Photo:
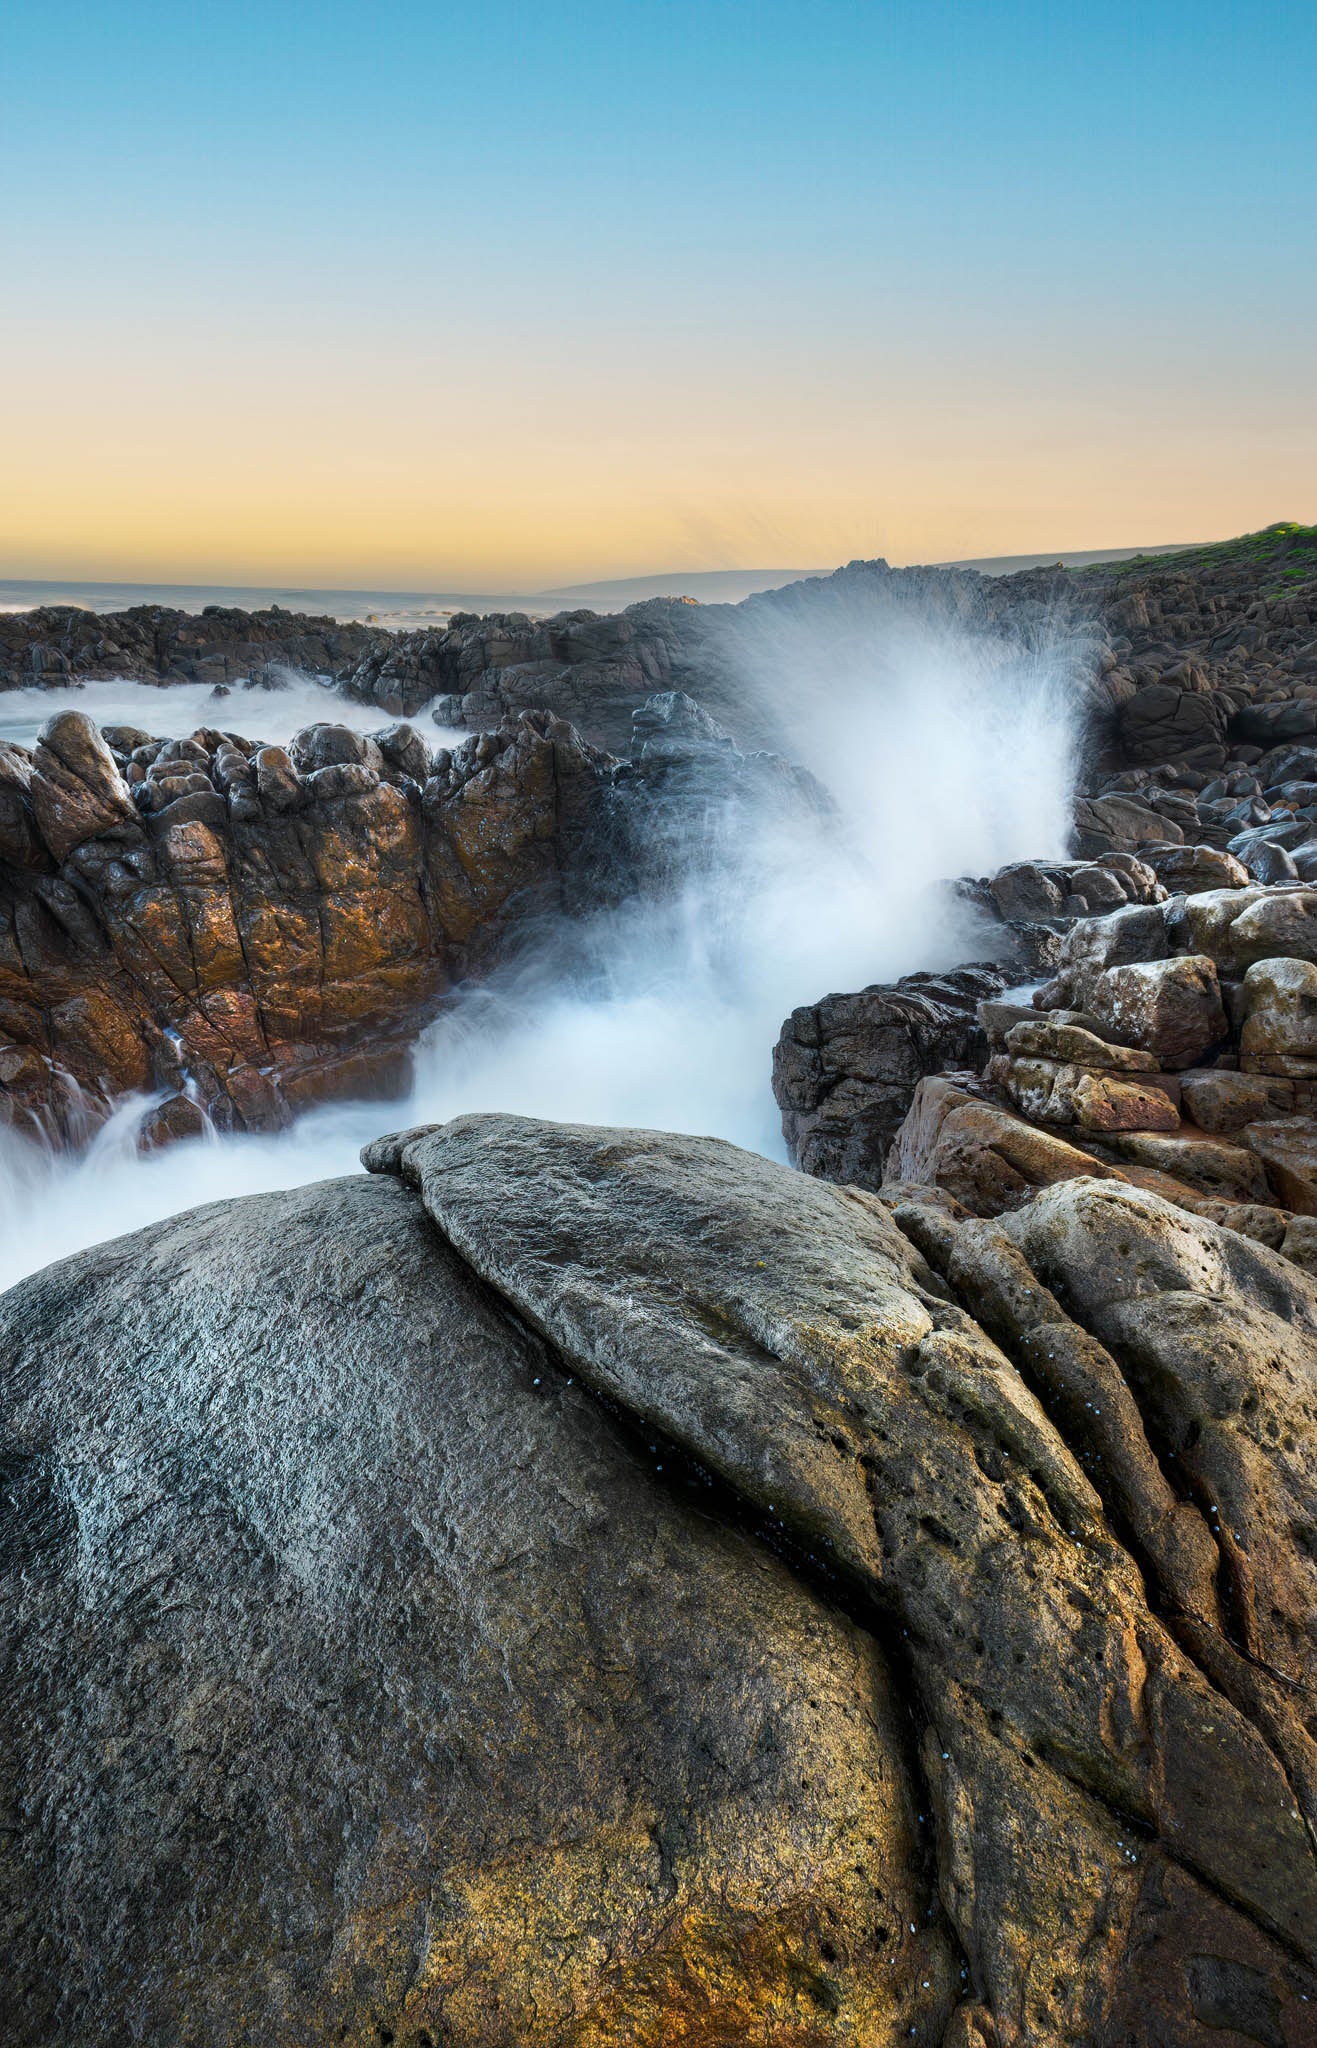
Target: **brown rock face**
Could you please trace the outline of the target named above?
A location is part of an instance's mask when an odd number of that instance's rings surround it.
[[[286,752],[210,732],[116,757],[87,717],[67,712],[52,720],[33,756],[5,749],[0,779],[0,1114],[35,1114],[57,1132],[78,1094],[108,1097],[151,1086],[182,1091],[226,1124],[258,1128],[281,1122],[299,1105],[339,1094],[395,1093],[406,1081],[406,1047],[451,981],[493,957],[505,931],[519,918],[598,902],[607,888],[602,833],[614,765],[554,718],[532,715],[431,765],[424,744],[402,727],[374,742],[336,726],[311,727]]]

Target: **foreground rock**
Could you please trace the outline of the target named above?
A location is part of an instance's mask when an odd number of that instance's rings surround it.
[[[484,1117],[369,1148],[385,1176],[204,1210],[52,1268],[3,1298],[11,1677],[6,1688],[8,2038],[497,2043],[1069,2043],[1311,2041],[1317,1906],[1311,1734],[1313,1558],[1292,1533],[1312,1511],[1313,1282],[1269,1253],[1128,1188],[1061,1186],[1006,1225],[959,1225],[927,1206],[899,1212],[711,1141]],[[978,1290],[985,1329],[952,1298]]]

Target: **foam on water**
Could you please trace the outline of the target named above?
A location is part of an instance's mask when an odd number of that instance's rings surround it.
[[[796,1005],[908,972],[984,955],[983,933],[937,884],[941,876],[986,872],[1010,858],[1057,856],[1064,848],[1075,724],[1076,644],[1061,629],[1008,649],[954,629],[920,629],[881,615],[837,621],[831,635],[787,626],[744,655],[755,687],[772,699],[798,750],[838,797],[838,820],[785,827],[778,815],[708,833],[691,849],[686,883],[665,903],[642,902],[552,934],[484,988],[465,991],[422,1037],[407,1100],[322,1108],[278,1137],[196,1139],[144,1158],[134,1148],[139,1105],[123,1105],[82,1156],[52,1157],[16,1135],[0,1136],[0,1287],[73,1250],[201,1202],[354,1172],[359,1145],[382,1131],[476,1109],[708,1133],[781,1157],[780,1131],[768,1075],[781,1019]]]
[[[131,725],[159,738],[180,738],[206,726],[269,744],[284,745],[299,729],[321,720],[339,723],[361,732],[374,732],[394,721],[376,705],[362,704],[337,693],[330,681],[288,671],[287,687],[274,690],[233,686],[227,695],[216,696],[210,684],[174,684],[159,686],[118,680],[92,681],[82,686],[0,692],[0,740],[32,748],[44,723],[60,709],[82,710],[101,725]],[[456,745],[469,734],[436,731],[425,714],[419,722],[429,744]]]

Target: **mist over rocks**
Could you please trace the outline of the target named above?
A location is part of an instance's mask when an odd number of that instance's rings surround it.
[[[147,1134],[276,1128],[312,1102],[396,1096],[408,1085],[410,1047],[448,990],[491,973],[513,944],[565,927],[627,897],[677,889],[695,854],[735,840],[741,827],[823,817],[829,799],[805,772],[769,754],[744,755],[691,699],[668,692],[639,716],[630,760],[605,755],[548,712],[524,713],[458,747],[433,750],[419,730],[401,722],[368,736],[324,720],[302,730],[282,749],[210,727],[168,742],[122,726],[101,731],[80,711],[57,713],[33,752],[0,743],[0,1118],[79,1138],[120,1095],[165,1091]]]
[[[372,1147],[373,1176],[203,1209],[52,1267],[0,1297],[9,1582],[2,1913],[15,2048],[72,2035],[267,2041],[668,2042],[1039,2044],[1312,2040],[1317,1893],[1311,1729],[1313,1562],[1294,1532],[1312,1509],[1313,1281],[1264,1249],[1118,1183],[1062,1184],[1004,1223],[958,1223],[947,1209],[830,1186],[714,1140],[478,1115]]]

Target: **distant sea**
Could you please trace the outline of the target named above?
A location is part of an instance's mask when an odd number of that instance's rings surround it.
[[[519,611],[542,617],[576,607],[612,612],[648,598],[690,596],[702,602],[738,602],[747,595],[827,572],[807,569],[693,572],[607,581],[533,592],[473,592],[222,585],[0,579],[0,611],[25,611],[49,605],[75,605],[101,614],[149,604],[198,613],[210,604],[256,611],[276,605],[292,611],[332,617],[340,621],[365,621],[397,631],[444,623],[454,612]]]
[[[471,592],[259,586],[0,579],[0,611],[25,611],[48,605],[75,605],[100,614],[150,604],[198,613],[210,604],[256,611],[277,605],[287,610],[377,624],[395,631],[442,624],[455,612],[521,611],[541,618],[570,608],[611,612],[652,597],[691,597],[703,603],[737,603],[755,592],[769,590],[806,578],[830,574],[829,569],[793,569],[680,572],[626,579],[613,579],[532,592]],[[1051,563],[1073,566],[1174,551],[1178,543],[1158,546],[977,559],[939,566],[975,568],[986,574],[1005,574]]]

